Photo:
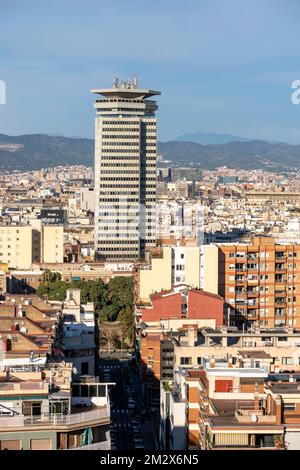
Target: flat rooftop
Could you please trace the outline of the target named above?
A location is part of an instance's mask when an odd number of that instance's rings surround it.
[[[279,336],[280,337],[284,336],[295,337],[300,337],[300,330],[294,330],[296,329],[291,330],[285,329],[263,329],[263,328],[255,330],[251,330],[249,329],[244,331],[232,328],[221,329],[219,328],[214,329],[210,327],[201,328],[201,333],[205,338],[206,336],[211,337],[262,337],[260,336],[267,337],[275,337]]]
[[[299,394],[299,398],[300,396],[300,385],[299,383],[289,382],[279,383],[281,382],[274,382],[276,383],[268,384],[268,386],[273,393],[278,394]]]
[[[90,89],[91,93],[98,94],[104,96],[108,98],[114,98],[112,97],[127,99],[143,99],[148,98],[152,96],[159,95],[161,94],[161,92],[149,89],[137,88],[120,88],[116,87],[114,88],[96,88]]]
[[[254,377],[258,377],[267,378],[268,374],[264,369],[260,368],[241,368],[231,367],[233,368],[225,367],[208,367],[205,372],[209,375],[223,376]]]
[[[244,358],[257,359],[271,359],[271,357],[269,354],[262,350],[257,350],[253,351],[249,350],[243,351],[238,351],[238,354]]]

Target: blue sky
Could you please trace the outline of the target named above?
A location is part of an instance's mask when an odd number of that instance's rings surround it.
[[[200,131],[205,132],[230,133],[247,137],[278,140],[300,144],[300,106],[291,103],[291,82],[300,78],[299,22],[300,4],[298,0],[66,0],[0,0],[0,80],[5,80],[7,91],[7,105],[0,105],[0,132],[14,135],[26,133],[49,133],[70,136],[92,137],[94,130],[93,96],[89,92],[91,87],[108,87],[113,77],[127,78],[136,74],[144,87],[161,90],[162,94],[159,98],[159,140],[169,140],[181,134]]]

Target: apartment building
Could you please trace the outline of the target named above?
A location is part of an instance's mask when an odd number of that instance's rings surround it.
[[[214,328],[210,326],[197,328],[196,324],[177,329],[173,323],[171,328],[164,324],[164,331],[173,346],[174,361],[173,366],[175,370],[182,368],[196,368],[203,365],[206,360],[225,357],[233,364],[242,364],[246,367],[263,367],[270,373],[300,373],[299,351],[300,341],[300,331],[288,329],[274,329],[252,328],[241,330],[230,327]],[[158,327],[154,328],[145,328],[145,333],[156,334],[160,331]]]
[[[182,284],[169,291],[163,291],[159,293],[150,295],[150,305],[142,305],[136,311],[139,322],[149,324],[163,320],[179,319],[196,320],[213,320],[212,324],[219,326],[223,325],[223,300],[220,296],[198,289],[194,289],[188,285]]]
[[[0,263],[7,263],[8,267],[12,267],[18,269],[26,269],[30,268],[32,262],[34,257],[33,257],[35,242],[32,232],[32,228],[29,226],[0,226]]]
[[[44,358],[52,355],[53,348],[53,341],[52,336],[55,336],[57,328],[58,308],[54,308],[50,305],[35,298],[28,299],[17,296],[6,300],[0,306],[0,337],[6,357],[19,358],[33,354],[38,358]]]
[[[36,297],[8,296],[0,306],[0,449],[18,450],[75,449],[89,450],[110,449],[109,436],[110,409],[107,390],[108,384],[99,383],[98,377],[94,377],[95,341],[94,315],[92,305],[80,306],[80,290],[68,292],[68,297],[62,312],[60,304],[53,305]]]
[[[81,381],[74,382],[72,374],[72,363],[61,362],[48,364],[44,361],[24,357],[17,360],[11,360],[0,361],[0,450],[54,450],[58,449],[105,450],[110,449],[109,434],[109,424],[110,420],[109,401],[107,391],[107,384],[101,384],[94,379],[85,384]]]
[[[95,122],[95,251],[99,258],[110,260],[136,260],[144,258],[146,249],[156,244],[156,218],[155,211],[156,197],[157,121],[155,114],[157,103],[149,98],[161,93],[153,90],[139,88],[137,79],[121,83],[117,78],[110,89],[93,89],[92,92],[105,98],[96,100],[94,104],[97,114]]]
[[[85,375],[95,375],[95,368],[97,349],[97,321],[95,321],[94,303],[90,302],[84,305],[80,301],[80,289],[67,289],[66,295],[66,299],[64,303],[62,312],[63,332],[63,348],[64,356],[67,360],[71,361],[76,369],[78,374]]]
[[[251,244],[237,244],[219,245],[219,263],[218,267],[219,293],[226,300],[229,324],[241,325],[255,322],[259,324],[270,328],[283,326],[300,327],[300,245],[286,244],[277,244],[273,238],[265,237],[253,237]]]
[[[51,225],[42,225],[42,252],[41,261],[45,263],[63,263],[64,259],[64,249],[63,251],[64,243],[64,233],[63,226]]]
[[[24,270],[30,269],[32,263],[41,261],[50,262],[63,262],[63,226],[43,226],[40,221],[37,221],[38,227],[27,225],[4,225],[0,226],[0,263],[6,263],[9,268]]]
[[[160,445],[162,449],[241,450],[265,450],[300,449],[300,431],[299,408],[300,396],[299,377],[291,376],[284,380],[281,376],[274,376],[270,377],[264,368],[236,366],[225,362],[211,362],[205,364],[203,368],[180,370],[176,374],[174,383],[170,385],[162,384],[160,411]]]
[[[214,294],[218,294],[218,247],[214,245],[204,245],[200,247],[176,246],[166,246],[158,253],[153,253],[149,255],[149,264],[138,271],[138,297],[141,302],[148,302],[151,294],[165,289],[168,290],[177,285],[182,284],[187,284],[196,289],[200,288],[206,291]]]
[[[198,329],[209,326],[214,328],[223,324],[223,300],[219,296],[202,291],[192,289],[188,286],[179,286],[174,290],[151,295],[151,306],[145,306],[140,309],[136,309],[136,349],[140,356],[140,375],[147,401],[153,404],[157,404],[159,397],[160,381],[170,381],[173,377],[173,368],[176,360],[175,347],[172,341],[173,336],[172,332],[179,336],[187,335],[189,345],[193,347]]]
[[[82,187],[78,189],[80,201],[80,206],[81,210],[94,212],[95,210],[95,202],[94,187],[86,186],[87,187]]]

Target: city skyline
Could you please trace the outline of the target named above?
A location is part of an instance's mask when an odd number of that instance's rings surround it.
[[[50,451],[69,466],[81,460],[134,468],[134,464],[198,464],[207,455],[201,451],[256,451],[300,450],[300,75],[297,58],[299,2],[274,0],[195,0],[146,3],[135,0],[55,0],[48,2],[15,0],[0,9],[0,458],[11,464],[11,451]]]
[[[292,82],[298,79],[297,50],[293,46],[297,41],[297,12],[300,6],[293,0],[289,1],[290,9],[278,1],[252,2],[242,6],[235,0],[226,3],[216,0],[196,2],[191,0],[183,12],[179,1],[173,2],[171,11],[168,5],[155,2],[151,12],[138,2],[90,2],[70,8],[70,2],[52,2],[51,7],[28,0],[25,5],[18,1],[12,7],[8,5],[2,8],[0,23],[1,55],[1,79],[6,83],[7,103],[0,106],[0,120],[1,132],[13,135],[32,133],[60,134],[68,136],[92,137],[93,117],[89,89],[95,82],[109,85],[114,76],[125,78],[136,74],[144,87],[149,83],[162,91],[159,140],[165,141],[190,132],[228,133],[243,137],[299,143],[299,106],[292,104]],[[115,27],[111,30],[110,22],[102,21],[103,18],[113,18]],[[69,20],[67,24],[64,20],[66,14]]]

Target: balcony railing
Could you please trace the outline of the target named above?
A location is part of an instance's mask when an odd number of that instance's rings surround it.
[[[270,423],[275,424],[276,422],[276,416],[274,415],[267,415],[265,410],[261,408],[257,410],[253,408],[249,408],[241,407],[235,411],[235,416],[239,422],[243,422],[248,423],[252,421],[252,417],[255,416],[256,422],[261,423]]]
[[[0,384],[0,396],[2,391],[9,395],[18,394],[22,394],[22,391],[26,390],[27,392],[31,390],[37,391],[38,390],[42,392],[43,393],[48,393],[49,385],[47,382],[16,382],[12,383],[8,382],[5,382]]]
[[[73,448],[65,449],[63,450],[109,450],[111,449],[111,445],[110,441],[104,441],[96,443]]]
[[[41,415],[37,416],[26,416],[22,415],[8,416],[0,416],[0,429],[15,427],[37,426],[48,426],[52,427],[73,425],[87,423],[95,421],[102,419],[109,418],[110,414],[108,408],[100,408],[97,410],[93,410],[84,412],[74,413],[69,415],[45,413]]]

